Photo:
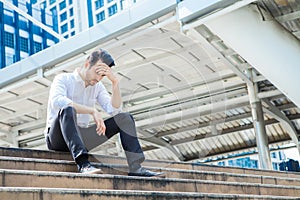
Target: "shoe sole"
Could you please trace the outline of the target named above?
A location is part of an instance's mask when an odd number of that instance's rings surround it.
[[[159,174],[161,175],[152,176],[153,178],[157,178],[155,177],[160,178],[166,178],[166,175],[164,174]]]
[[[89,172],[82,173],[85,174],[103,174],[103,171],[100,169],[96,169],[98,170],[94,170]]]
[[[129,172],[128,176],[139,177],[155,178],[166,178],[166,175],[164,173],[162,174],[151,176],[145,176],[137,174],[130,174]]]

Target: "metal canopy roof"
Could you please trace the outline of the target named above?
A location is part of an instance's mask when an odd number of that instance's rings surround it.
[[[114,69],[119,78],[124,103],[123,108],[133,114],[142,146],[148,159],[186,160],[185,161],[214,159],[235,153],[256,152],[256,142],[245,76],[242,70],[253,69],[242,57],[208,29],[205,25],[200,25],[185,34],[181,33],[181,27],[177,20],[175,9],[176,1],[166,1],[164,12],[156,12],[156,20],[152,17],[138,24],[139,28],[125,29],[125,31],[114,30],[113,34],[102,40],[94,40],[90,42],[88,47],[100,47],[106,49],[115,57],[117,65]],[[46,149],[43,133],[45,122],[49,88],[55,75],[64,72],[71,72],[82,63],[90,51],[84,46],[82,51],[69,54],[65,51],[58,63],[53,62],[40,66],[31,66],[34,70],[21,76],[15,75],[14,82],[2,79],[0,84],[1,88],[0,109],[0,146],[14,146],[38,149]],[[263,76],[254,69],[257,75],[253,78],[259,85],[258,97],[262,99],[264,110],[264,116],[269,143],[271,149],[284,148],[284,145],[295,146],[291,139],[290,129],[285,126],[273,110],[277,109],[288,119],[293,129],[299,132],[299,108]],[[263,0],[255,3],[266,10],[291,33],[300,38],[300,1],[283,1]],[[118,155],[122,154],[118,137],[115,137],[92,151],[102,154]],[[60,44],[53,48],[50,52],[59,47],[63,49],[73,48],[71,42],[91,35],[96,37],[94,31],[101,30],[101,23],[91,30],[80,34]],[[33,63],[46,55],[46,50],[25,61],[20,61],[26,64]],[[13,67],[22,66],[17,63],[0,72],[2,77],[13,72]],[[107,80],[102,80],[109,91],[111,86]],[[118,14],[112,22],[116,22],[123,16]],[[111,22],[107,21],[103,26],[108,27]],[[109,117],[103,113],[104,117]]]

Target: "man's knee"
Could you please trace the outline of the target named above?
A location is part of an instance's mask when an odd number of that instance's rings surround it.
[[[130,113],[126,112],[122,113],[120,113],[115,116],[114,119],[114,120],[121,131],[120,130],[121,135],[123,133],[125,133],[134,137],[136,137],[135,122],[132,115]]]
[[[120,120],[128,120],[133,121],[133,116],[128,112],[123,112],[118,114],[114,117]]]
[[[130,113],[126,112],[122,113],[124,112],[120,113],[114,116],[114,119],[118,126],[120,127],[124,127],[124,125],[126,126],[130,126],[131,124],[134,125],[134,121],[133,117]]]
[[[67,106],[63,108],[60,110],[60,115],[62,115],[66,117],[74,117],[76,113],[76,111],[74,107],[70,106]]]

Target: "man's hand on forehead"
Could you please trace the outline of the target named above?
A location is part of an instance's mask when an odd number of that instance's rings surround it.
[[[104,63],[99,63],[97,64],[96,65],[96,70],[95,70],[97,74],[102,75],[106,75],[107,72],[110,72],[110,67]]]
[[[96,64],[96,68],[95,71],[98,75],[102,76],[106,76],[109,80],[115,83],[117,82],[117,78],[114,74],[111,68],[107,65],[104,63],[100,62]]]

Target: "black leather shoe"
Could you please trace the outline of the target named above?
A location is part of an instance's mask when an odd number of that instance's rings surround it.
[[[135,172],[130,172],[129,171],[128,176],[133,176],[148,177],[154,177],[165,178],[165,173],[163,172],[154,172],[146,169],[142,167],[142,168],[139,169]]]
[[[80,169],[79,172],[85,174],[101,174],[103,173],[101,169],[96,168],[90,164],[85,164],[87,165],[83,165]]]

